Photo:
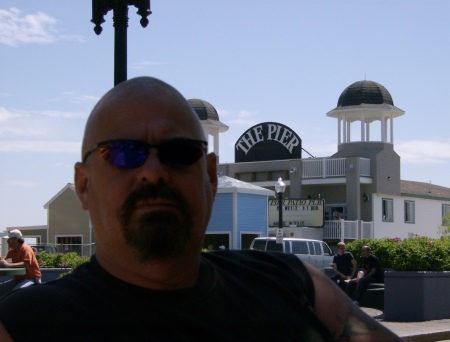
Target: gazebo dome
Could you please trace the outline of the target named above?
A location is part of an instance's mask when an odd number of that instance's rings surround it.
[[[340,96],[338,102],[337,107],[357,106],[363,104],[383,104],[394,105],[393,100],[390,94],[386,88],[380,84],[372,81],[363,80],[365,81],[359,81],[352,84],[345,89]]]
[[[218,114],[215,108],[208,102],[204,100],[198,99],[189,99],[188,101],[192,107],[193,107],[197,114],[200,120],[206,120],[210,119],[211,120],[220,121],[219,118]]]

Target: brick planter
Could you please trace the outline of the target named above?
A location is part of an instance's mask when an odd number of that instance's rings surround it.
[[[71,269],[69,268],[41,268],[40,271],[41,269],[42,278],[41,276],[42,282],[46,282],[57,279],[60,274],[63,273],[67,272]],[[12,278],[12,276],[0,276],[0,283],[8,280]]]
[[[409,322],[415,322],[431,320],[450,319],[450,297],[447,292],[450,287],[450,272],[429,272],[419,271],[415,272],[403,271],[389,271],[384,274],[385,289],[384,306],[384,319],[388,321]]]

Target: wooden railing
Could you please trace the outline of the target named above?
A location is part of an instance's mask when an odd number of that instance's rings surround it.
[[[347,240],[354,240],[367,238],[369,239],[373,239],[373,222],[357,221],[359,220],[352,221],[348,221],[342,219],[338,220],[334,220],[326,221],[323,228],[323,240],[338,240],[342,241]]]
[[[303,159],[303,178],[317,178],[340,177],[345,177],[347,171],[351,170],[351,164],[347,170],[346,165],[346,158],[314,158],[310,159]],[[360,168],[360,175],[371,177],[370,168],[370,159],[364,158],[359,158]]]

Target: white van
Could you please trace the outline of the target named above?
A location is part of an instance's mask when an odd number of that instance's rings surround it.
[[[264,251],[281,251],[285,253],[291,253],[296,255],[301,260],[308,263],[321,270],[326,267],[332,267],[333,254],[329,246],[325,242],[317,240],[294,238],[283,238],[283,243],[276,243],[276,237],[260,237],[253,240],[249,249]]]

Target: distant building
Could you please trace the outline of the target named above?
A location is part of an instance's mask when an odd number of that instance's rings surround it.
[[[19,229],[29,245],[55,245],[58,252],[65,253],[74,251],[81,255],[92,255],[95,251],[95,238],[92,229],[87,211],[82,210],[80,203],[76,195],[74,185],[68,183],[43,206],[47,211],[47,226],[7,227],[6,230]],[[2,240],[2,255],[5,255],[7,250],[7,244]]]
[[[417,234],[438,237],[437,230],[442,223],[442,216],[450,212],[450,189],[432,184],[404,180],[400,178],[400,157],[394,150],[394,119],[404,114],[403,110],[395,106],[392,97],[385,87],[373,81],[360,81],[352,84],[343,91],[338,100],[337,107],[327,113],[328,117],[338,119],[338,151],[330,157],[301,159],[301,138],[290,128],[280,123],[272,122],[261,123],[250,128],[235,142],[235,163],[219,164],[218,169],[221,174],[273,190],[278,177],[282,178],[287,187],[282,197],[292,199],[321,199],[325,200],[324,216],[325,221],[322,230],[322,238],[330,243],[342,240],[350,240],[367,237],[371,238],[394,237],[406,238]],[[285,235],[302,237],[300,227],[292,227],[286,222]],[[352,130],[359,132],[355,140]],[[273,236],[274,230],[268,229],[268,234]]]
[[[218,249],[222,245],[227,249],[235,249],[248,248],[255,237],[267,234],[268,220],[268,197],[274,195],[273,191],[225,176],[220,176],[218,179],[218,191],[215,200],[210,221],[206,233],[203,245],[204,248],[213,249]]]
[[[365,238],[399,237],[406,238],[416,235],[439,237],[437,230],[442,223],[442,217],[450,212],[450,188],[424,183],[400,179],[401,159],[394,149],[394,119],[403,115],[404,111],[395,106],[391,95],[384,86],[372,81],[359,81],[348,86],[339,97],[337,107],[327,113],[328,117],[337,119],[337,152],[328,157],[302,158],[302,140],[294,131],[284,124],[275,122],[263,122],[247,129],[235,143],[235,163],[218,164],[219,187],[212,214],[207,230],[203,247],[211,249],[248,249],[253,237],[275,235],[277,219],[270,216],[277,201],[275,196],[275,184],[280,176],[287,186],[283,196],[283,210],[287,219],[283,221],[283,234],[289,236],[321,239],[330,243]],[[90,255],[95,252],[95,238],[87,211],[82,211],[72,184],[68,184],[44,205],[48,212],[48,226],[12,227],[6,229],[21,229],[24,236],[38,243],[58,244],[65,251],[75,250],[84,255]],[[220,122],[217,112],[209,102],[198,99],[189,100],[198,115],[213,152],[219,153],[219,134],[228,130],[228,126]],[[313,211],[321,215],[321,224],[308,225],[305,216]]]

